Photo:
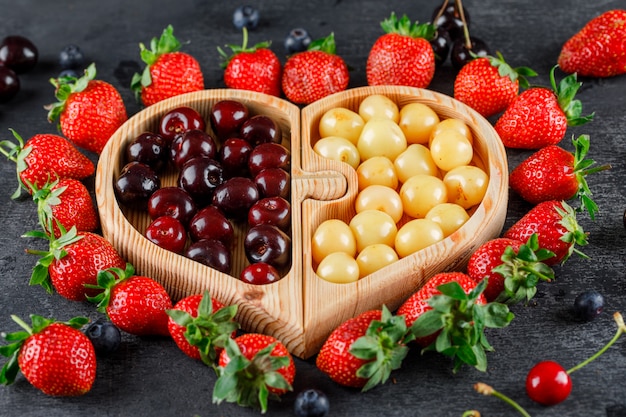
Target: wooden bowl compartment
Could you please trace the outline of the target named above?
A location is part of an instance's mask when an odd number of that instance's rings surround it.
[[[237,318],[244,330],[270,334],[280,339],[294,355],[305,358],[315,355],[330,332],[343,321],[361,312],[384,304],[393,310],[437,271],[462,269],[475,248],[484,241],[499,234],[504,223],[508,193],[508,174],[505,151],[491,125],[476,112],[447,96],[426,90],[403,87],[363,87],[336,94],[302,109],[284,100],[258,93],[229,89],[207,90],[178,96],[150,106],[129,119],[112,137],[100,156],[96,174],[96,196],[104,235],[136,269],[138,273],[155,278],[165,286],[174,300],[208,289],[211,294],[227,304],[237,304],[239,308]],[[207,119],[211,106],[221,99],[236,99],[247,104],[252,114],[264,114],[274,119],[281,127],[284,145],[291,149],[292,265],[279,282],[261,286],[246,284],[235,278],[247,263],[242,247],[233,250],[233,276],[222,273],[179,255],[166,251],[148,241],[142,234],[149,222],[148,213],[118,206],[113,189],[113,182],[122,167],[125,145],[143,131],[157,131],[158,121],[168,111],[182,105],[193,107]],[[312,146],[319,137],[318,126],[320,118],[327,109],[340,106],[356,110],[361,100],[371,94],[385,94],[401,106],[416,101],[428,104],[442,117],[457,117],[465,121],[472,129],[477,160],[488,172],[490,181],[486,196],[463,227],[443,241],[403,259],[352,284],[333,284],[320,279],[314,272],[311,255],[311,237],[317,226],[326,219],[337,218],[347,221],[354,215],[354,202],[358,189],[355,170],[346,164],[330,161],[314,153]],[[168,170],[162,177],[162,185],[175,184],[176,173]],[[242,236],[244,228],[238,228],[236,235]]]

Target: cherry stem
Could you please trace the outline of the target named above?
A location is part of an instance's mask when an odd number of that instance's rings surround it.
[[[467,49],[470,50],[472,49],[472,46],[468,27],[464,13],[463,5],[462,4],[462,0],[455,0],[455,3],[458,9],[461,19],[463,23],[463,31]]]
[[[613,317],[618,327],[617,331],[613,338],[602,348],[597,352],[586,360],[573,367],[566,371],[568,375],[569,374],[583,367],[589,363],[596,359],[601,355],[615,343],[619,338],[622,334],[626,332],[626,326],[622,316],[619,312],[615,312]]]
[[[441,7],[433,20],[433,23],[437,21],[443,14],[448,4],[448,0],[444,0]]]
[[[479,382],[474,385],[474,389],[479,393],[484,395],[493,396],[502,400],[511,406],[520,413],[523,417],[531,417],[526,410],[511,398],[497,391],[493,387],[481,382]],[[473,416],[470,413],[469,416]]]

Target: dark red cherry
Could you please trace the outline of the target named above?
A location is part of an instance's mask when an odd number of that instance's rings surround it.
[[[246,105],[239,101],[233,100],[222,100],[215,103],[212,107],[210,114],[210,122],[213,131],[219,139],[224,140],[231,137],[238,136],[240,129],[243,124],[249,117],[249,111]]]
[[[165,249],[175,253],[182,253],[185,247],[187,239],[187,234],[184,225],[178,220],[169,216],[161,216],[152,221],[146,229],[145,235],[148,240]]]
[[[185,252],[185,256],[202,264],[227,274],[231,272],[231,254],[229,249],[219,240],[214,240],[204,239],[193,243],[189,246]]]
[[[255,115],[246,120],[241,127],[239,137],[246,140],[254,146],[264,143],[281,143],[282,139],[280,127],[270,117],[263,115]]]
[[[243,176],[249,176],[248,162],[249,156],[253,149],[252,145],[244,139],[236,138],[229,138],[224,141],[219,152],[219,159],[223,167],[224,171],[226,177]]]
[[[198,210],[191,196],[182,188],[174,186],[168,187],[163,187],[155,191],[148,200],[148,213],[151,219],[155,219],[162,216],[170,216],[180,221],[183,225],[187,225]]]
[[[443,11],[441,9],[441,5],[433,10],[431,21],[435,26],[444,28],[449,34],[452,40],[463,37],[464,35],[464,25],[460,10],[454,2],[449,2]],[[464,6],[463,11],[465,21],[469,29],[470,22],[470,18],[466,8]]]
[[[215,159],[217,155],[217,145],[214,139],[208,134],[205,131],[197,129],[186,130],[180,137],[180,140],[176,139],[175,142],[176,151],[173,158],[174,165],[179,169],[190,159],[197,157],[205,157]]]
[[[22,36],[16,35],[5,37],[0,44],[0,64],[9,67],[18,74],[27,72],[34,68],[38,61],[38,51],[35,45],[28,39]]]
[[[149,132],[143,132],[136,137],[126,146],[126,161],[129,162],[135,161],[143,163],[150,166],[157,173],[163,170],[167,163],[168,155],[168,148],[167,143],[164,138],[157,134]]]
[[[278,281],[281,277],[277,269],[271,265],[263,262],[260,262],[252,264],[245,267],[240,274],[240,280],[247,283],[257,285],[263,285],[272,283]]]
[[[205,239],[222,241],[227,247],[231,247],[234,241],[234,227],[228,218],[224,215],[220,209],[212,205],[209,205],[200,210],[191,220],[188,227],[190,238],[194,241]]]
[[[20,81],[17,75],[13,70],[8,67],[4,66],[0,66],[0,102],[6,102],[12,99],[19,92],[20,88]]]
[[[572,389],[572,382],[570,376],[564,368],[556,362],[552,361],[543,361],[538,363],[529,371],[526,381],[526,388],[527,394],[531,399],[540,404],[548,406],[555,405],[565,400],[569,395]]]
[[[250,228],[247,233],[244,240],[244,248],[246,256],[250,263],[264,262],[269,264],[280,270],[290,264],[291,260],[291,240],[289,236],[278,228],[278,227],[266,224],[262,224]]]
[[[289,201],[291,180],[288,172],[280,168],[269,168],[261,170],[254,178],[254,181],[260,193],[261,197],[266,197],[279,196]]]
[[[441,27],[438,27],[435,33],[434,38],[429,41],[431,45],[435,56],[435,62],[437,66],[443,65],[447,59],[449,55],[452,43],[451,38],[447,30]]]
[[[291,207],[288,201],[281,197],[267,197],[257,201],[248,211],[248,224],[253,227],[262,224],[268,224],[276,226],[286,233],[291,229]]]
[[[204,157],[197,157],[191,159],[184,164],[179,172],[178,181],[178,186],[182,188],[190,194],[197,206],[201,207],[210,203],[214,192],[217,187],[223,183],[223,170],[219,162],[213,159]]]
[[[169,111],[161,118],[159,126],[159,134],[163,137],[170,143],[172,142],[174,138],[188,130],[197,129],[202,130],[206,130],[206,123],[204,119],[197,110],[187,106],[181,106]]]
[[[264,169],[271,168],[280,168],[290,172],[291,155],[290,151],[283,145],[276,143],[263,143],[255,147],[249,156],[248,167],[251,175],[254,177]]]
[[[212,204],[219,208],[226,216],[238,219],[245,219],[250,208],[255,203],[259,200],[259,192],[254,183],[250,178],[244,177],[233,177],[225,181],[216,188],[213,194]]]
[[[160,180],[156,173],[148,165],[138,162],[130,162],[124,166],[114,184],[114,191],[119,202],[130,207],[141,209],[145,209],[147,205],[147,201],[154,192],[160,188]]]
[[[489,48],[486,43],[478,38],[470,37],[471,44],[471,48],[468,48],[464,38],[459,38],[453,42],[450,54],[451,61],[453,66],[456,70],[460,70],[465,64],[477,57],[483,57],[491,55]]]

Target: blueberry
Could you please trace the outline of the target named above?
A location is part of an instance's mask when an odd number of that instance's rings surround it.
[[[591,320],[598,316],[603,311],[604,305],[604,298],[601,294],[594,290],[586,290],[578,295],[574,301],[573,308],[574,313],[579,319],[587,321]]]
[[[236,28],[242,30],[245,26],[248,30],[255,29],[258,25],[260,17],[259,12],[255,7],[247,5],[237,7],[233,14],[233,23]]]
[[[297,396],[294,405],[294,412],[297,417],[323,417],[327,415],[329,411],[329,400],[324,392],[314,389],[308,389],[301,392]]]
[[[59,62],[60,66],[64,69],[73,69],[80,68],[84,63],[85,58],[83,52],[78,46],[73,44],[69,44],[63,48],[59,54]]]
[[[90,324],[85,330],[85,334],[91,341],[97,354],[106,354],[114,353],[119,347],[121,342],[121,332],[114,324],[108,321],[98,320]]]
[[[312,40],[309,34],[306,29],[300,28],[295,28],[290,31],[284,42],[284,46],[288,54],[291,54],[304,51],[307,49]]]

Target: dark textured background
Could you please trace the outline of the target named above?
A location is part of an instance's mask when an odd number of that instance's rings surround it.
[[[596,112],[593,123],[569,131],[562,145],[570,150],[570,136],[586,133],[592,137],[590,156],[600,163],[611,163],[613,168],[588,179],[602,213],[593,223],[585,216],[579,220],[590,235],[590,243],[585,249],[591,260],[572,258],[564,267],[556,267],[556,282],[540,285],[536,298],[530,304],[512,307],[516,317],[508,328],[487,333],[496,351],[488,354],[489,370],[484,374],[467,367],[452,375],[450,361],[433,353],[423,356],[413,348],[402,369],[393,374],[393,381],[364,394],[334,384],[315,368],[313,360],[297,362],[296,392],[308,387],[318,387],[330,395],[331,415],[390,416],[460,416],[466,409],[477,408],[487,417],[517,414],[501,401],[476,394],[471,385],[482,380],[519,401],[534,416],[626,416],[625,341],[620,341],[600,359],[572,375],[574,387],[570,399],[550,409],[532,403],[525,395],[524,378],[535,362],[553,358],[569,368],[591,355],[615,334],[612,312],[624,309],[626,300],[624,227],[621,220],[626,203],[623,183],[626,148],[626,75],[609,79],[585,79],[579,94],[585,113]],[[13,127],[26,138],[38,133],[55,132],[55,127],[47,122],[43,106],[53,101],[53,88],[48,80],[59,73],[57,52],[68,43],[77,43],[97,66],[99,77],[120,89],[130,116],[140,109],[128,87],[130,76],[140,65],[138,44],[159,35],[165,26],[172,24],[180,41],[189,41],[183,48],[200,60],[207,88],[223,87],[216,46],[240,43],[241,35],[231,24],[231,14],[238,2],[189,0],[128,2],[119,0],[99,1],[0,0],[0,35],[21,34],[31,39],[40,49],[40,62],[36,69],[21,77],[22,90],[12,102],[0,105],[0,139],[11,139],[8,129]],[[228,404],[217,406],[210,403],[214,377],[206,367],[185,357],[170,339],[125,337],[121,349],[112,357],[99,359],[97,379],[91,392],[80,398],[49,398],[32,388],[21,375],[13,386],[0,388],[0,416],[226,416],[257,415],[255,411]],[[513,66],[530,66],[540,74],[533,82],[545,85],[563,43],[593,17],[612,8],[624,7],[623,0],[588,1],[466,0],[472,23],[471,33],[487,41],[494,50],[500,50]],[[250,34],[250,43],[273,40],[273,49],[284,63],[283,38],[292,27],[304,26],[317,38],[335,32],[338,51],[352,68],[350,87],[365,85],[366,54],[381,32],[379,22],[393,11],[408,14],[413,20],[428,21],[439,0],[367,0],[249,1],[263,13],[260,27]],[[92,305],[72,302],[27,285],[36,258],[23,251],[41,244],[19,236],[37,226],[33,204],[27,197],[14,201],[9,198],[16,186],[14,165],[6,161],[0,163],[2,220],[0,224],[0,331],[18,330],[9,315],[16,314],[25,318],[32,313],[66,319],[80,314],[97,318]],[[606,312],[590,323],[574,321],[569,311],[577,293],[592,287],[606,295]],[[429,88],[452,95],[454,74],[449,64],[438,70]],[[291,416],[295,392],[270,405],[270,415]],[[530,208],[511,194],[506,228]],[[515,167],[529,152],[510,151],[509,164]]]

